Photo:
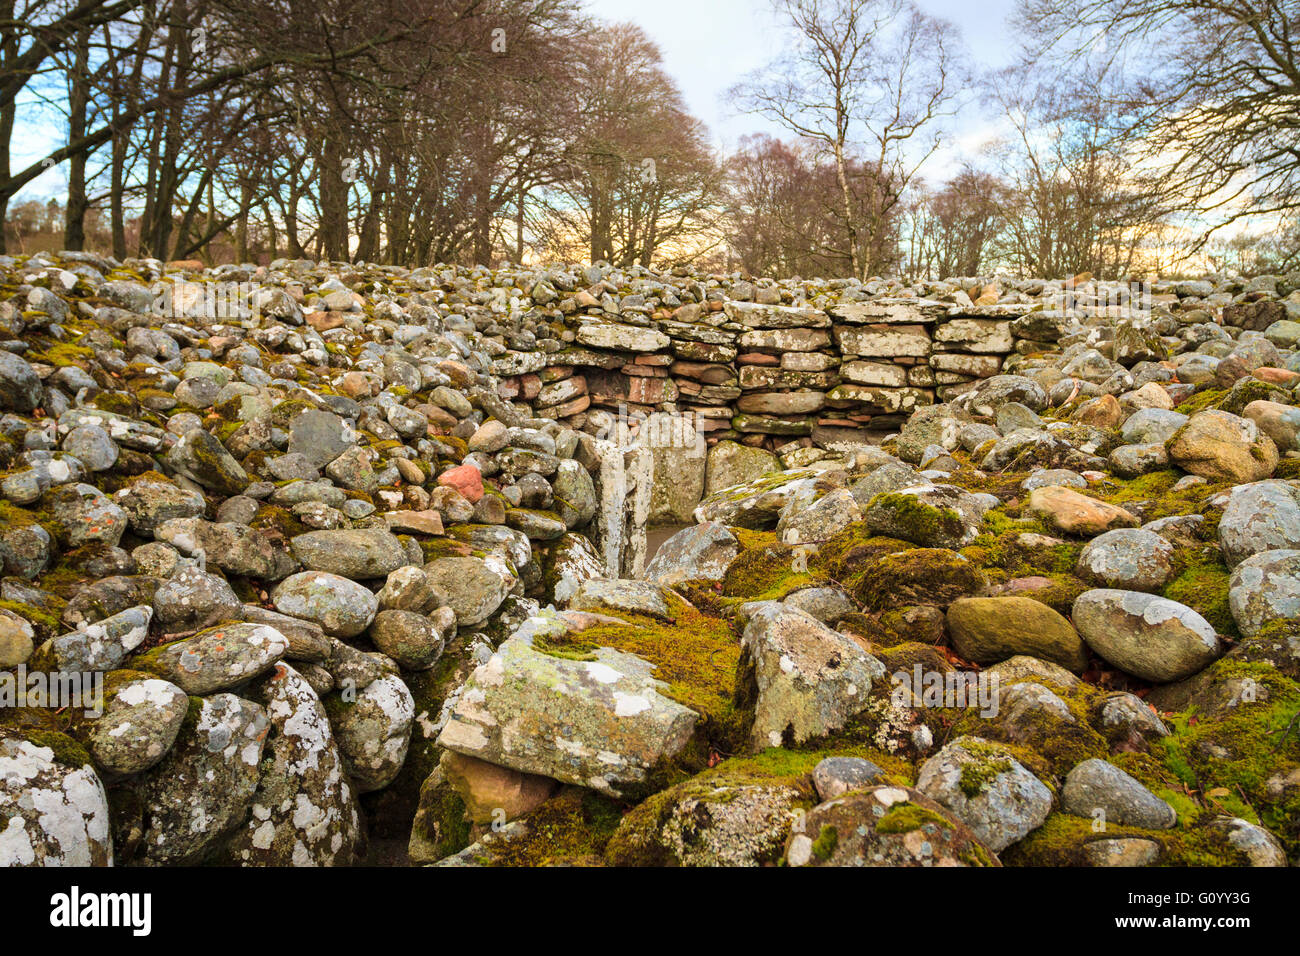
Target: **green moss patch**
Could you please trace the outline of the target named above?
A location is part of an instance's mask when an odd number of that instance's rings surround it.
[[[739,747],[744,722],[735,705],[736,675],[740,657],[740,641],[728,622],[704,614],[680,599],[673,599],[671,609],[675,623],[671,625],[645,615],[626,614],[620,624],[603,624],[585,630],[534,641],[534,649],[558,656],[582,659],[590,657],[598,648],[607,647],[637,656],[655,665],[654,677],[668,684],[666,695],[703,716],[703,736],[722,752],[733,752]]]
[[[919,829],[926,825],[931,825],[944,829],[952,829],[951,822],[938,813],[908,802],[892,805],[876,823],[875,829],[878,833],[891,834],[908,833]],[[964,777],[963,773],[963,789],[965,789]]]
[[[492,866],[529,867],[556,865],[598,865],[623,816],[624,805],[593,791],[576,788],[567,789],[521,819],[526,831],[523,836],[501,842],[493,848]]]

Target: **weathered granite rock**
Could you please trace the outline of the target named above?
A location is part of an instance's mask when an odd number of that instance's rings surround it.
[[[1279,549],[1257,553],[1236,566],[1232,574],[1229,587],[1229,607],[1243,637],[1253,637],[1270,622],[1300,619],[1300,549]]]
[[[1052,795],[1045,785],[1003,749],[977,738],[962,737],[946,746],[920,767],[916,789],[943,806],[964,823],[990,848],[998,852],[1019,841],[1045,821],[1052,808]]]
[[[141,674],[120,684],[107,702],[103,714],[93,722],[88,741],[88,750],[96,766],[113,773],[128,774],[141,773],[158,763],[175,743],[186,716],[190,698],[173,683]]]
[[[128,609],[101,620],[85,623],[76,630],[51,639],[38,647],[30,662],[31,669],[71,673],[91,671],[109,671],[119,667],[129,654],[143,643],[147,636],[153,612],[147,605]]]
[[[471,674],[438,738],[439,746],[496,764],[621,796],[643,794],[650,771],[682,750],[693,736],[699,715],[663,695],[667,686],[653,678],[653,666],[637,657],[606,648],[597,650],[588,661],[550,656],[534,649],[526,638],[512,637]]]
[[[1212,663],[1221,653],[1220,643],[1213,627],[1191,608],[1159,596],[1133,591],[1095,588],[1081,595],[1073,602],[1072,619],[1081,636],[1096,653],[1120,669],[1150,681],[1164,683],[1188,677]]]
[[[963,823],[917,789],[886,785],[848,793],[812,808],[805,818],[804,832],[792,835],[787,845],[784,860],[788,866],[1000,866],[995,853]]]
[[[380,578],[407,564],[406,551],[396,536],[386,530],[372,528],[351,530],[320,530],[297,535],[290,541],[294,556],[307,570],[324,572],[354,579]]]
[[[1286,482],[1271,480],[1236,486],[1230,493],[1218,526],[1220,548],[1229,567],[1233,567],[1252,555],[1268,550],[1300,548],[1300,488]]]
[[[364,793],[385,788],[397,777],[407,756],[415,714],[414,701],[406,684],[396,675],[386,674],[352,694],[347,687],[329,696],[324,701],[344,768],[359,793]]]
[[[103,786],[90,766],[72,766],[57,759],[53,749],[31,742],[15,731],[0,728],[0,814],[7,824],[0,832],[0,866],[109,866],[114,862],[109,823],[109,806]]]
[[[754,719],[749,738],[751,748],[757,751],[769,746],[781,746],[788,736],[791,742],[801,743],[839,728],[867,706],[872,683],[885,676],[885,668],[850,638],[831,629],[803,611],[774,601],[750,606],[741,642],[742,660],[738,681],[739,693],[754,704]]]
[[[492,554],[484,558],[466,557],[439,558],[427,565],[424,569],[430,583],[447,596],[448,604],[455,612],[458,624],[463,627],[472,627],[483,623],[497,610],[513,588],[514,575],[501,559]]]
[[[307,681],[291,666],[279,662],[271,673],[257,680],[244,692],[264,708],[270,725],[259,777],[248,817],[221,850],[222,860],[247,866],[313,866],[346,865],[354,861],[361,839],[360,820],[352,787],[344,771],[325,708]]]
[[[317,571],[305,571],[290,576],[278,584],[270,596],[275,609],[285,614],[315,622],[321,626],[327,634],[345,638],[357,636],[368,627],[378,611],[378,598],[362,585],[341,576]]]
[[[260,763],[270,725],[263,707],[225,692],[202,700],[186,718],[177,741],[165,758],[142,777],[141,795],[145,824],[139,850],[147,861],[160,864],[192,864],[204,861],[241,825],[250,810],[260,776]]]
[[[247,623],[230,623],[204,630],[193,636],[164,646],[140,659],[137,664],[180,686],[187,694],[204,695],[232,688],[267,671],[284,656],[289,646],[288,640],[278,631],[268,625]]]
[[[726,527],[715,522],[705,522],[681,530],[663,542],[646,568],[645,580],[670,587],[692,579],[720,580],[730,563],[739,553],[740,548],[738,540]]]
[[[1114,765],[1093,757],[1078,764],[1068,773],[1061,795],[1062,809],[1067,813],[1101,820],[1106,823],[1150,829],[1169,829],[1176,824],[1177,818],[1173,807],[1153,794],[1137,780]]]
[[[667,600],[667,591],[658,584],[647,581],[590,579],[581,585],[569,603],[570,609],[579,610],[625,612],[648,615],[666,621],[672,621],[672,611]]]
[[[1197,412],[1169,439],[1166,446],[1171,460],[1186,471],[1214,480],[1228,480],[1238,483],[1259,481],[1271,476],[1278,463],[1278,448],[1267,435],[1261,433],[1253,421],[1216,409]]]
[[[1018,655],[1026,655],[1050,661],[1073,671],[1083,671],[1088,659],[1087,648],[1069,621],[1043,603],[1024,596],[959,598],[947,610],[947,623],[954,649],[965,659],[982,664],[995,664]]]
[[[1123,508],[1105,503],[1069,488],[1049,486],[1035,489],[1031,492],[1025,506],[1028,511],[1045,516],[1054,528],[1062,532],[1082,536],[1096,535],[1115,527],[1136,527],[1139,520]]]
[[[1133,528],[1122,528],[1108,531],[1089,541],[1080,552],[1076,570],[1080,577],[1097,584],[1120,589],[1156,592],[1163,588],[1175,574],[1175,549],[1167,540],[1150,531]]]

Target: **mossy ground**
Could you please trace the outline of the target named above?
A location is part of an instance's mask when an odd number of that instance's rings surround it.
[[[892,805],[876,823],[875,829],[878,833],[889,834],[898,834],[912,832],[928,824],[945,829],[952,829],[951,822],[939,814],[909,802]],[[816,844],[814,844],[814,854],[816,851]]]
[[[1205,388],[1196,390],[1190,398],[1174,407],[1176,412],[1190,416],[1197,412],[1212,408],[1217,408],[1219,403],[1227,396],[1229,390],[1220,388]]]
[[[1107,823],[1104,830],[1095,829],[1093,819],[1056,812],[1023,840],[1003,851],[1000,857],[1006,866],[1087,866],[1087,844],[1100,840],[1135,838],[1150,840],[1160,847],[1157,866],[1189,867],[1240,866],[1247,863],[1244,854],[1232,847],[1223,832],[1202,826],[1164,830],[1150,830]]]
[[[1281,782],[1300,767],[1300,686],[1267,664],[1224,660],[1215,665],[1210,680],[1211,692],[1202,699],[1213,700],[1213,684],[1225,688],[1215,712],[1200,712],[1194,703],[1190,712],[1169,717],[1171,734],[1161,740],[1158,754],[1169,771],[1202,806],[1259,821],[1281,840],[1291,856],[1300,850],[1300,788]]]
[[[724,596],[749,600],[780,600],[793,591],[813,583],[813,577],[805,571],[794,571],[795,551],[788,545],[773,543],[741,552],[732,562],[723,578],[721,590]]]
[[[499,843],[492,852],[492,865],[519,867],[562,865],[600,865],[607,846],[622,820],[626,806],[593,791],[570,787],[520,819],[527,831],[523,836]]]
[[[1240,634],[1230,610],[1228,596],[1231,573],[1224,562],[1218,548],[1212,546],[1193,550],[1182,549],[1178,555],[1182,570],[1164,589],[1163,596],[1192,608],[1204,617],[1219,634],[1236,639]]]
[[[884,514],[897,529],[899,536],[913,542],[922,544],[941,539],[960,539],[964,530],[964,525],[960,514],[953,509],[934,506],[921,501],[916,495],[901,493],[883,493],[872,498],[868,505],[868,510]]]

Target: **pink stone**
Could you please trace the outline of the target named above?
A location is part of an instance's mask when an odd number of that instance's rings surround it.
[[[453,488],[472,504],[476,503],[484,494],[482,475],[477,468],[472,465],[462,465],[447,470],[438,477],[438,485]]]
[[[1285,369],[1265,366],[1255,369],[1252,374],[1256,379],[1268,383],[1281,385],[1289,387],[1300,381],[1300,373]]]

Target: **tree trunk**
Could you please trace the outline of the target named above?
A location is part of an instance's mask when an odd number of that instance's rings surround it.
[[[78,32],[75,42],[69,101],[69,143],[75,143],[85,135],[87,124],[87,112],[90,94],[89,67],[89,49],[90,33],[88,29]],[[85,243],[84,225],[88,204],[86,192],[86,153],[78,152],[69,158],[68,192],[65,210],[64,247],[72,251],[83,251]]]
[[[848,183],[843,141],[837,141],[834,145],[837,181],[840,187],[843,213],[851,263],[854,277],[863,279],[857,232],[853,219],[851,193]]]

